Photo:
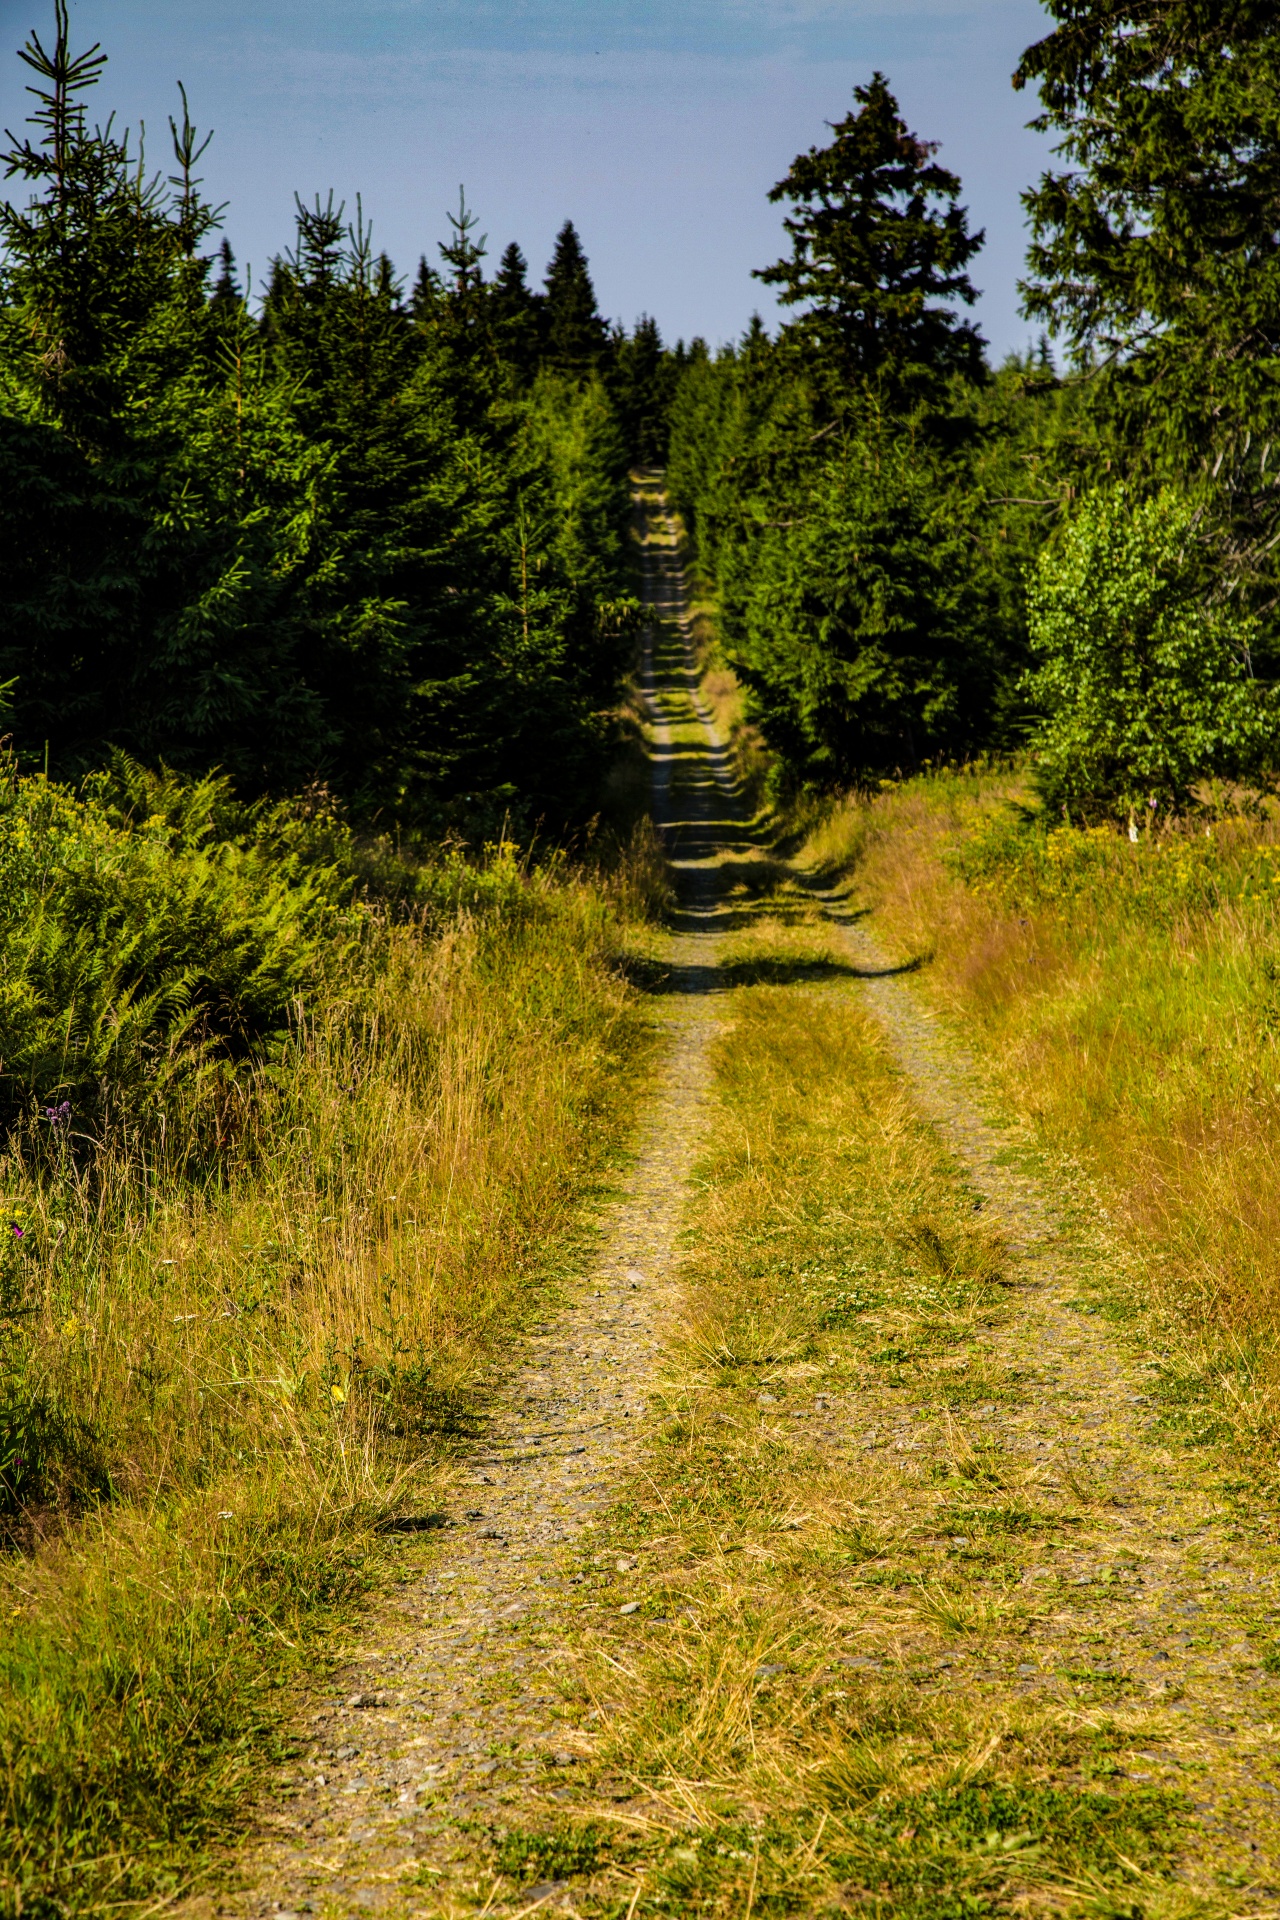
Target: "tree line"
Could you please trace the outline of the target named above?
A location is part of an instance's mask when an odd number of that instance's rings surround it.
[[[1056,340],[993,370],[967,310],[976,298],[969,271],[984,237],[971,230],[959,180],[905,123],[886,77],[876,73],[823,145],[799,156],[770,196],[785,207],[790,255],[758,273],[790,315],[771,339],[757,320],[741,341],[714,354],[697,342],[671,404],[670,485],[720,603],[724,638],[785,781],[831,786],[874,780],[935,761],[1030,749],[1045,802],[1071,819],[1167,820],[1203,801],[1206,781],[1265,788],[1280,762],[1276,619],[1280,508],[1275,459],[1280,335],[1280,16],[1252,0],[1205,9],[1193,0],[1047,0],[1054,29],[1024,54],[1012,83],[1040,90],[1036,126],[1054,136],[1056,164],[1022,195],[1031,230],[1022,311]]]
[[[1035,89],[1057,161],[1024,195],[1031,235],[1021,301],[1042,342],[995,369],[970,314],[978,252],[958,179],[906,122],[884,74],[856,88],[853,109],[776,184],[790,251],[757,276],[777,293],[785,318],[726,347],[667,350],[652,319],[627,332],[602,318],[576,229],[566,221],[540,289],[514,242],[494,268],[464,200],[410,287],[374,244],[363,210],[297,200],[294,245],[272,262],[262,299],[243,287],[197,173],[206,147],[181,96],[168,170],[151,171],[125,134],[87,119],[106,56],[71,51],[64,0],[51,44],[28,40],[33,133],[10,140],[5,165],[30,200],[0,207],[0,678],[19,765],[79,779],[118,752],[194,775],[218,766],[246,799],[325,784],[356,817],[421,823],[580,818],[592,811],[639,616],[625,542],[630,464],[663,464],[781,784],[842,787],[973,755],[1032,750],[1045,800],[1071,817],[1163,818],[1187,812],[1208,780],[1265,787],[1280,757],[1275,618],[1280,537],[1275,451],[1280,335],[1280,22],[1262,0],[1047,0],[1053,29],[1023,56],[1013,84]]]
[[[219,766],[250,797],[325,783],[359,816],[432,824],[520,815],[570,821],[590,807],[637,613],[625,545],[630,459],[655,453],[655,399],[673,371],[651,319],[629,334],[602,321],[579,236],[566,221],[540,291],[515,244],[486,275],[486,244],[464,200],[410,289],[374,245],[363,208],[297,200],[295,244],[273,261],[262,301],[240,285],[230,245],[210,246],[222,213],[203,197],[198,170],[206,147],[181,96],[168,169],[155,170],[113,121],[91,125],[87,108],[107,56],[71,50],[65,1],[58,0],[51,44],[33,33],[22,52],[36,100],[29,137],[8,136],[7,175],[28,188],[28,203],[0,205],[0,543],[0,673],[19,764],[76,780],[118,752],[195,775]]]

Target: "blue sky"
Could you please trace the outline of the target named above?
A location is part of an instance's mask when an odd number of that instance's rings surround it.
[[[270,255],[290,242],[293,191],[362,198],[376,241],[408,273],[443,234],[461,182],[496,255],[515,237],[540,278],[561,221],[572,216],[582,235],[603,311],[631,323],[642,310],[655,314],[667,339],[700,333],[714,342],[738,335],[755,308],[771,316],[770,296],[749,274],[784,251],[779,214],[765,196],[798,151],[825,138],[824,124],[847,111],[855,84],[885,70],[914,131],[941,142],[941,159],[961,175],[974,223],[989,239],[972,272],[984,294],[977,313],[997,357],[1029,340],[1015,300],[1025,241],[1018,193],[1047,161],[1046,142],[1024,129],[1035,103],[1008,82],[1021,50],[1048,27],[1036,0],[539,0],[70,0],[76,43],[101,40],[111,62],[93,105],[148,124],[148,143],[159,162],[182,78],[198,122],[216,130],[204,167],[208,192],[229,204],[225,227],[240,260],[260,279]],[[53,0],[0,0],[0,118],[13,129],[24,116],[24,69],[12,54],[31,27],[50,29]]]

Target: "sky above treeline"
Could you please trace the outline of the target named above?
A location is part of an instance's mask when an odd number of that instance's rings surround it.
[[[216,134],[203,164],[207,193],[227,206],[224,231],[260,286],[269,258],[291,242],[293,195],[336,194],[353,217],[358,192],[375,239],[409,278],[424,251],[433,261],[461,184],[489,239],[491,264],[514,237],[540,280],[561,222],[571,216],[583,239],[603,312],[631,326],[642,311],[655,315],[667,341],[701,335],[714,344],[738,336],[757,309],[772,324],[773,298],[750,274],[786,251],[781,214],[765,197],[797,152],[827,139],[825,125],[850,109],[854,85],[885,71],[913,131],[940,144],[939,159],[961,176],[973,226],[986,228],[987,243],[971,270],[982,296],[976,311],[996,361],[1032,340],[1016,299],[1026,240],[1019,194],[1049,162],[1048,141],[1025,128],[1037,101],[1010,88],[1020,52],[1049,28],[1039,0],[515,0],[70,0],[75,45],[100,41],[111,59],[90,115],[146,123],[149,152],[158,165],[168,158],[167,119],[185,82],[196,122]],[[16,50],[32,28],[52,38],[53,0],[0,0],[0,120],[16,132],[29,107]]]

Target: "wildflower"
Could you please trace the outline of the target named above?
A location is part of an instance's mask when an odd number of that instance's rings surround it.
[[[341,1405],[345,1403],[347,1396],[346,1390],[342,1386],[335,1384],[330,1388],[331,1398],[335,1405]]]
[[[20,1239],[24,1237],[24,1229],[16,1223],[11,1223],[11,1230],[16,1239]]]
[[[71,1107],[69,1100],[64,1100],[58,1106],[45,1107],[45,1118],[54,1127],[64,1126],[70,1118]]]

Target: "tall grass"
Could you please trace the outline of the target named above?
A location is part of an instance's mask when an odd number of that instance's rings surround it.
[[[1280,1414],[1280,838],[1275,817],[1226,817],[1131,841],[1110,831],[1051,827],[1036,815],[1023,782],[1013,776],[947,773],[836,807],[807,835],[806,858],[830,879],[844,875],[900,955],[928,955],[921,982],[996,1065],[1003,1085],[1048,1141],[1082,1158],[1130,1234],[1148,1290],[1170,1334],[1196,1344],[1239,1428],[1274,1437]]]
[[[0,1476],[9,1547],[0,1574],[0,1911],[86,1911],[160,1896],[187,1883],[210,1841],[233,1823],[273,1737],[276,1700],[376,1573],[376,1527],[402,1504],[429,1501],[440,1464],[483,1413],[510,1328],[545,1298],[622,1123],[644,1049],[645,1026],[615,958],[630,921],[660,884],[655,852],[644,840],[608,883],[554,865],[530,871],[501,849],[479,870],[459,855],[416,885],[416,902],[398,922],[366,904],[334,928],[336,950],[293,997],[284,1030],[211,1078],[199,1069],[97,1106],[91,1132],[58,1102],[15,1127],[2,1169]]]

